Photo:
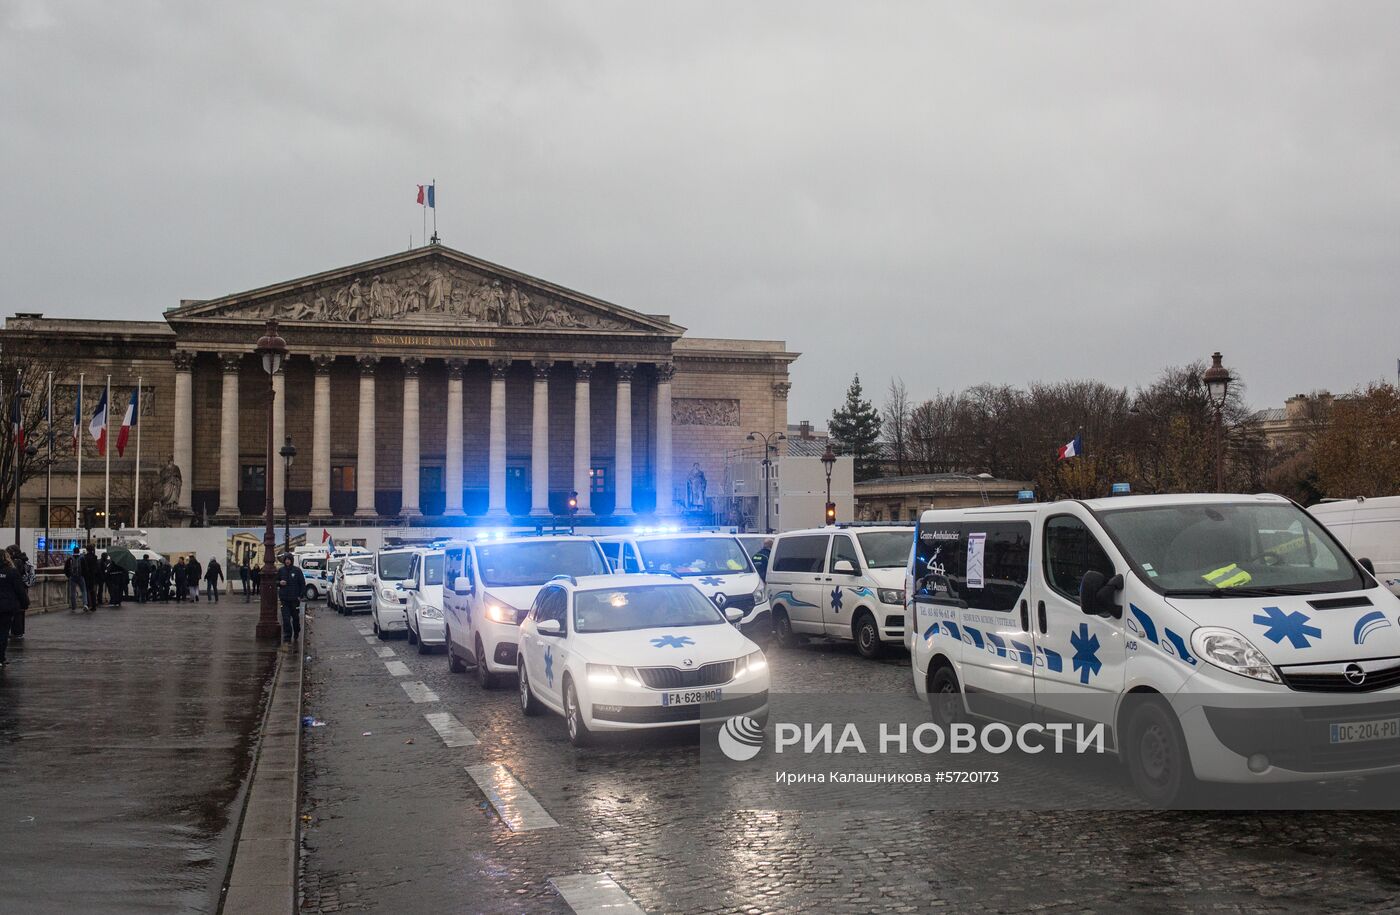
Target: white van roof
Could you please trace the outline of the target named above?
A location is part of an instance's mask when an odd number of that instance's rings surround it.
[[[873,532],[898,532],[913,535],[914,527],[911,523],[884,525],[873,524],[821,526],[813,528],[785,531],[778,534],[761,536],[786,537],[798,535],[812,535],[838,533],[845,533],[858,534]]]
[[[1236,504],[1250,501],[1279,504],[1291,504],[1287,498],[1273,494],[1239,494],[1193,493],[1186,494],[1135,495],[1079,500],[1059,500],[1051,502],[1010,504],[998,506],[980,506],[967,508],[933,509],[925,510],[921,515],[921,521],[926,518],[937,519],[958,515],[1011,514],[1033,514],[1072,504],[1081,504],[1093,511],[1176,505]]]

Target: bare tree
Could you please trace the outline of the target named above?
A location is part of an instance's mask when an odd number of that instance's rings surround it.
[[[890,381],[885,403],[882,409],[882,434],[884,443],[889,446],[897,474],[902,476],[909,473],[911,453],[910,446],[911,405],[907,389],[902,379],[897,376]]]
[[[49,373],[53,372],[53,383],[56,387],[71,377],[70,364],[46,352],[26,352],[7,345],[0,355],[0,386],[5,414],[5,434],[0,436],[0,517],[9,516],[16,501],[16,484],[15,461],[19,462],[18,485],[45,474],[49,466],[49,435],[55,435],[53,451],[55,461],[60,457],[61,443],[65,438],[54,420],[64,414],[63,405],[54,403],[55,418],[47,417]],[[17,440],[14,430],[16,396],[18,392],[27,392],[28,396],[20,396],[18,411],[24,433],[24,448]]]

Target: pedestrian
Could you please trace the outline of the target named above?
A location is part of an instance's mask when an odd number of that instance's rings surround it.
[[[109,603],[113,608],[121,607],[126,594],[128,582],[128,572],[120,565],[114,561],[108,555],[107,560],[106,577]]]
[[[186,561],[185,557],[181,556],[173,569],[173,575],[175,590],[174,600],[178,603],[186,599],[188,592],[188,578],[189,566]]]
[[[203,571],[201,566],[195,556],[191,556],[189,562],[187,569],[187,583],[190,598],[195,602],[199,602],[200,596],[200,587]]]
[[[9,551],[0,551],[0,669],[6,665],[6,652],[8,645],[14,616],[23,615],[29,606],[28,590],[23,581],[22,573],[15,566]]]
[[[278,571],[278,594],[281,606],[282,628],[282,640],[284,645],[288,645],[295,639],[299,638],[301,629],[300,610],[300,603],[305,591],[305,578],[302,570],[294,566],[291,554],[283,554],[283,566]]]
[[[101,578],[101,564],[96,554],[94,544],[88,543],[86,547],[86,552],[82,558],[81,569],[87,595],[87,603],[85,609],[89,612],[95,611],[100,600],[99,586]]]
[[[166,602],[169,598],[170,572],[171,568],[167,560],[163,557],[156,562],[152,578],[152,588],[154,599],[160,602]]]
[[[770,557],[774,542],[773,538],[768,538],[763,541],[761,548],[752,556],[752,561],[761,580],[766,581],[766,577]]]
[[[246,554],[242,561],[239,569],[239,573],[242,586],[242,592],[246,600],[250,598],[251,594],[250,588],[251,570]]]
[[[144,557],[138,561],[133,581],[136,602],[143,604],[147,601],[151,576],[154,564],[148,559]]]
[[[82,556],[78,547],[74,546],[71,555],[65,560],[63,570],[68,586],[68,597],[71,611],[86,610],[88,603],[87,592],[82,573]]]
[[[12,564],[16,569],[26,590],[34,584],[35,578],[33,566],[17,544],[11,544],[6,550],[10,557]],[[10,639],[18,644],[24,640],[26,615],[22,612],[14,615],[11,622]]]
[[[216,603],[219,599],[220,584],[224,578],[222,569],[217,558],[210,558],[204,577],[206,585],[206,598]]]

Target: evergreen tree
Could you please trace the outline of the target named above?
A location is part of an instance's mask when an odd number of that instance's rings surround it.
[[[844,405],[832,413],[829,425],[829,430],[834,450],[840,454],[851,455],[854,459],[854,477],[857,482],[880,476],[879,445],[882,423],[880,414],[876,407],[864,397],[861,382],[857,373],[848,389]]]

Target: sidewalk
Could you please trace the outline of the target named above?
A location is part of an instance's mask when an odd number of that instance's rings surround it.
[[[277,657],[276,647],[253,640],[257,604],[223,600],[218,604],[127,605],[90,614],[54,612],[29,617],[23,648],[11,644],[9,666],[0,672],[0,785],[3,791],[0,834],[6,878],[0,881],[0,911],[52,912],[216,911]]]

